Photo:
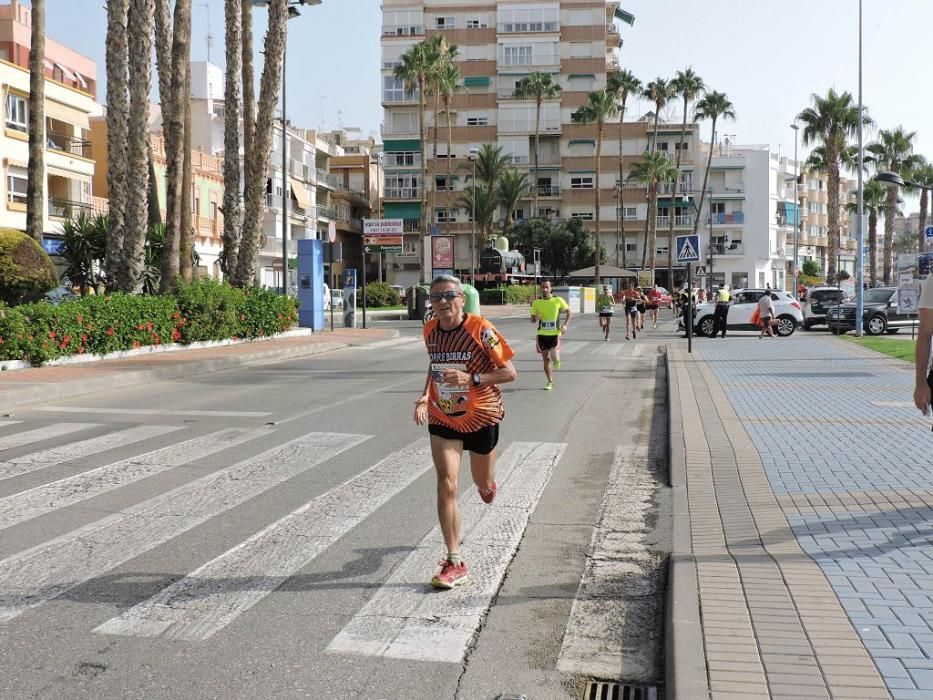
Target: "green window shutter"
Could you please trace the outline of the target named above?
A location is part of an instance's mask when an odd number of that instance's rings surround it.
[[[591,139],[572,139],[569,141],[569,145],[582,144],[588,144],[594,146],[596,145],[596,141]]]
[[[384,140],[384,151],[389,152],[420,152],[420,139],[405,139],[403,140]]]
[[[630,26],[634,26],[635,17],[634,15],[620,8],[616,8],[614,12],[614,16],[618,19],[624,22]]]
[[[384,206],[384,218],[420,219],[421,215],[420,208],[420,202],[387,202]]]
[[[587,78],[595,80],[595,74],[571,74],[568,76],[570,79],[579,78]]]
[[[486,76],[472,76],[464,78],[464,87],[488,87],[490,83],[490,78]]]

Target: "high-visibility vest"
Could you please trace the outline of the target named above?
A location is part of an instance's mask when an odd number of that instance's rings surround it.
[[[721,289],[718,293],[717,302],[723,302],[727,303],[731,301],[731,296],[729,291],[725,289]]]

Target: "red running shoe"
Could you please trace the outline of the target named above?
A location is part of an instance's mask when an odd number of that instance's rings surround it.
[[[445,589],[451,589],[455,587],[469,583],[466,564],[462,560],[459,564],[455,564],[448,560],[442,560],[439,564],[442,570],[432,578],[431,585],[436,588]]]
[[[496,496],[497,490],[497,483],[493,481],[492,487],[488,489],[484,490],[478,488],[479,494],[484,503],[491,504],[494,500]]]

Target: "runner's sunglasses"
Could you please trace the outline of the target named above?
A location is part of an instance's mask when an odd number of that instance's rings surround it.
[[[445,290],[444,292],[438,293],[430,293],[429,298],[431,302],[439,302],[443,299],[451,302],[452,300],[462,296],[462,292],[455,290]]]

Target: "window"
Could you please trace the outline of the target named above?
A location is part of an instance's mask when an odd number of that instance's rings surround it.
[[[487,27],[477,19],[471,19],[466,21],[466,29],[477,29],[483,28]]]
[[[570,216],[573,219],[579,219],[583,221],[592,221],[594,217],[592,211],[587,211],[585,212],[572,212]]]
[[[388,133],[397,134],[417,134],[419,130],[418,112],[414,111],[396,111],[394,110],[386,113],[386,124]]]
[[[588,42],[573,42],[570,44],[571,58],[592,58],[592,44]]]
[[[525,215],[524,208],[516,208],[513,213],[513,219],[516,221],[522,221],[526,219]]]
[[[457,223],[458,208],[453,208],[448,211],[448,209],[443,207],[435,208],[435,223]]]
[[[625,249],[627,253],[637,253],[639,249],[638,243],[625,242]]]
[[[482,116],[484,117],[467,117],[467,126],[484,126],[488,125],[488,117]]]
[[[731,275],[731,286],[734,288],[744,288],[748,286],[748,274],[744,272],[732,272]]]
[[[657,143],[657,150],[667,152],[668,150],[668,146],[669,146],[668,142],[661,142]]]
[[[404,81],[388,76],[383,76],[383,102],[389,103],[394,102],[415,101],[417,98],[417,90],[410,92],[406,92],[404,88]]]
[[[437,17],[435,20],[435,27],[440,30],[447,29],[452,29],[456,27],[455,17]]]
[[[725,202],[711,202],[710,205],[711,212],[714,214],[725,214]]]
[[[26,132],[28,128],[28,116],[27,98],[14,93],[8,92],[6,96],[5,105],[5,118],[7,127],[20,131]]]
[[[551,207],[540,207],[538,210],[538,217],[543,219],[550,220],[558,216],[558,212],[555,208]]]
[[[385,180],[385,197],[394,198],[411,198],[420,197],[420,184],[419,175],[415,173],[391,173],[386,173]]]
[[[25,168],[12,166],[8,168],[7,179],[7,194],[9,203],[26,206],[27,202],[27,173]]]
[[[420,153],[416,152],[388,152],[384,155],[386,159],[385,166],[416,166],[420,165]]]
[[[218,212],[218,207],[216,202],[210,202],[210,218],[216,221]]]
[[[571,177],[571,189],[594,189],[594,175],[575,175]]]
[[[624,206],[623,218],[626,220],[637,220],[637,206]],[[618,218],[620,212],[618,207],[616,207],[616,217]]]
[[[438,175],[435,179],[435,187],[436,191],[453,191],[453,181],[451,180],[450,186],[448,186],[447,179],[447,175]]]
[[[532,65],[532,46],[503,46],[502,63],[507,66],[527,66]]]

